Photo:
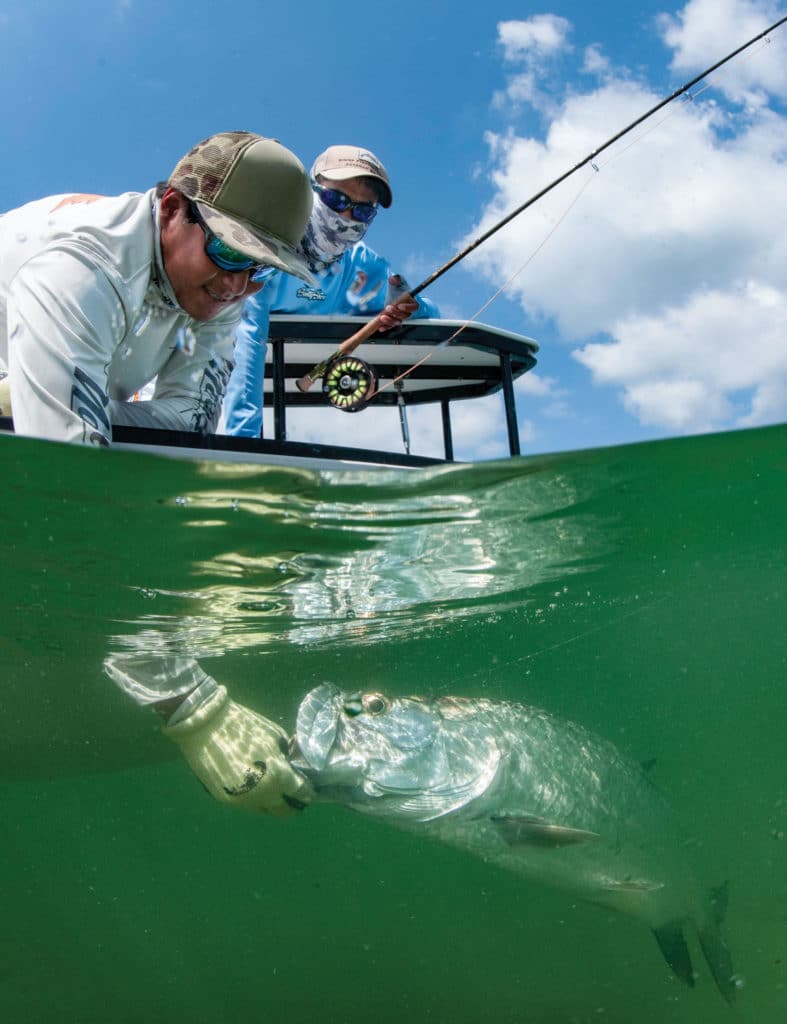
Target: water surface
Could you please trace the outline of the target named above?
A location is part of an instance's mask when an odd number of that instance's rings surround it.
[[[784,730],[787,427],[417,471],[309,472],[175,461],[115,451],[95,452],[18,438],[0,438],[4,481],[3,697],[0,796],[4,823],[0,995],[5,1020],[17,1022],[216,1022],[232,1020],[493,1022],[657,1024],[787,1020],[787,802]],[[737,1011],[723,1004],[693,943],[699,982],[692,992],[673,979],[643,925],[534,886],[463,855],[331,807],[311,808],[294,821],[267,820],[213,804],[159,731],[155,715],[130,704],[101,673],[102,658],[117,651],[189,652],[240,699],[292,728],[298,701],[316,683],[528,701],[583,723],[639,759],[656,759],[652,777],[674,806],[692,862],[709,885],[730,880],[727,932],[742,984]]]

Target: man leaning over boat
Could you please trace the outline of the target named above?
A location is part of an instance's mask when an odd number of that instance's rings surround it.
[[[7,377],[16,433],[37,437],[101,445],[110,443],[113,423],[203,432],[214,431],[232,364],[234,337],[244,300],[264,287],[258,278],[263,268],[275,267],[311,283],[313,278],[297,248],[312,210],[312,190],[308,175],[297,157],[280,143],[249,132],[223,132],[199,142],[178,163],[166,182],[145,192],[111,197],[81,194],[51,195],[7,212],[0,219],[0,373]],[[157,381],[153,397],[144,403],[128,400],[153,377]]]
[[[313,184],[298,158],[277,141],[247,132],[223,132],[199,142],[177,164],[167,181],[145,192],[112,197],[67,193],[35,200],[0,217],[0,415],[13,414],[15,432],[32,437],[103,446],[110,444],[114,424],[192,431],[215,432],[233,360],[233,347],[244,301],[259,292],[270,268],[297,276],[310,287],[316,284],[301,246],[313,207]],[[168,657],[144,659],[108,658],[105,671],[133,700],[154,706],[164,720],[164,733],[176,742],[205,788],[220,801],[275,815],[290,814],[306,806],[311,796],[307,782],[288,765],[286,733],[275,723],[236,702],[190,658]],[[391,326],[413,313],[417,303],[408,297],[390,304]],[[362,206],[376,203],[372,195],[350,199],[348,226]],[[132,402],[134,395],[155,378],[152,398]],[[383,205],[390,203],[390,186],[381,192]]]

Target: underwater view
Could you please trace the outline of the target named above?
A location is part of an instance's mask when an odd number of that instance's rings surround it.
[[[590,1024],[776,1023],[787,1019],[787,783],[785,752],[787,426],[599,449],[412,470],[308,470],[183,461],[114,450],[94,451],[17,437],[0,437],[0,455],[9,492],[3,506],[3,742],[0,746],[0,802],[3,824],[0,1002],[5,1020],[19,1024],[266,1021]],[[101,671],[107,655],[189,655],[242,702],[294,732],[300,701],[323,682],[349,690],[528,703],[592,732],[647,769],[648,780],[673,810],[681,856],[706,892],[723,885],[728,901],[722,928],[733,959],[735,1007],[728,1005],[714,982],[694,931],[686,930],[696,984],[685,985],[669,968],[644,922],[502,869],[481,857],[335,805],[316,805],[287,820],[255,815],[217,803],[205,793],[152,712],[133,703]]]

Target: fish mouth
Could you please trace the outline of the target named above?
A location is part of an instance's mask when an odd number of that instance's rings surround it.
[[[339,719],[343,703],[341,691],[333,684],[323,683],[310,691],[302,701],[298,710],[291,762],[294,766],[307,774],[311,771],[320,771],[325,768],[337,737]]]

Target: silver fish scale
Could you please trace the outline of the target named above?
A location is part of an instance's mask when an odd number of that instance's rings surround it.
[[[322,705],[322,730],[328,716],[333,721],[332,745],[318,771],[305,769],[322,800],[343,804],[368,815],[380,817],[401,828],[440,839],[515,872],[643,918],[652,925],[688,914],[698,901],[690,870],[683,860],[667,806],[638,764],[580,725],[524,704],[450,697],[393,699],[384,716],[342,713],[347,696],[327,685],[309,694],[302,706]],[[299,719],[298,743],[303,751],[310,746]],[[430,738],[418,748],[411,743],[414,733]]]
[[[293,764],[310,778],[319,800],[342,804],[412,832],[444,841],[534,881],[564,889],[583,899],[637,917],[649,925],[670,968],[688,985],[694,985],[694,971],[683,929],[691,921],[719,991],[730,1004],[736,999],[732,959],[720,933],[720,918],[702,898],[673,831],[668,807],[639,766],[610,743],[577,724],[524,704],[453,698],[387,698],[380,694],[344,694],[329,683],[311,690],[299,708]]]

